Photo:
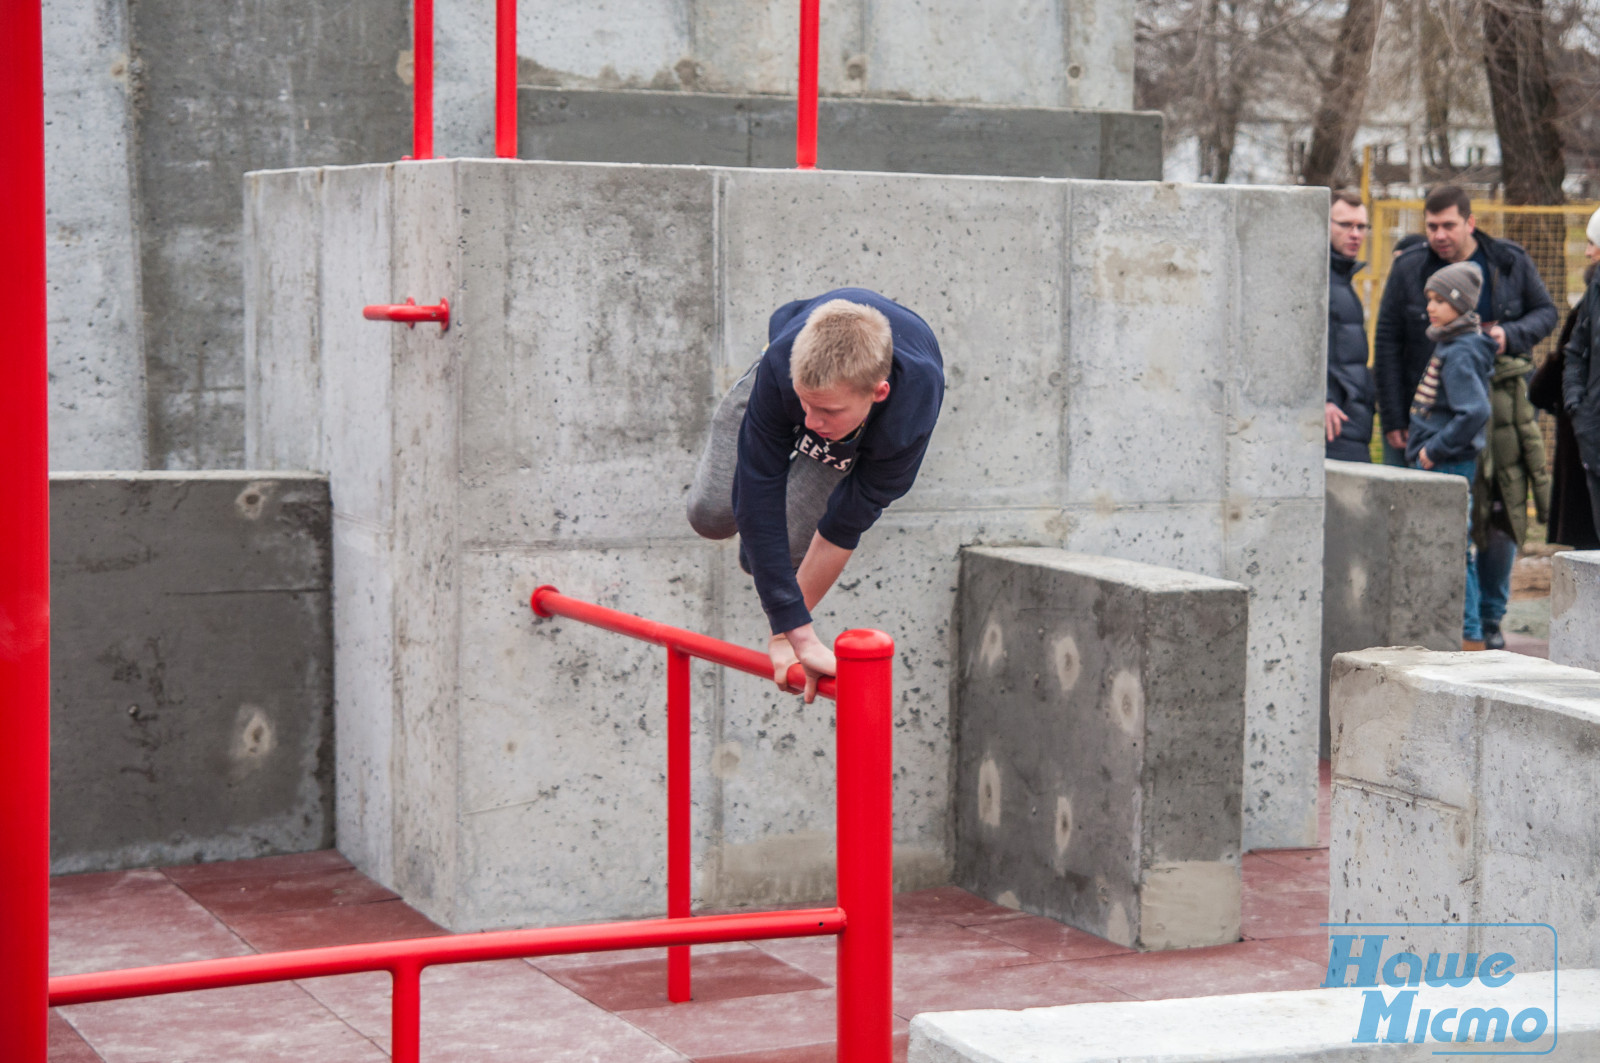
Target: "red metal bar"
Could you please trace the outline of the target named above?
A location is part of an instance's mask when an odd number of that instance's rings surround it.
[[[0,187],[0,216],[6,220],[7,241],[0,257],[0,292],[13,308],[0,377],[0,563],[0,707],[6,732],[0,759],[0,849],[5,864],[0,874],[0,1042],[7,1063],[45,1063],[47,1052],[49,813],[49,593],[45,187],[41,9],[39,0],[0,0]]]
[[[667,911],[669,919],[688,919],[691,913],[690,864],[690,819],[691,657],[680,649],[668,648],[667,783],[668,824],[667,829]],[[691,1000],[690,947],[671,947],[668,952],[668,997],[673,1003]]]
[[[837,704],[837,894],[839,906],[849,913],[849,925],[840,936],[837,958],[838,1063],[888,1063],[892,1056],[892,678],[893,639],[882,632],[858,629],[844,632],[835,640],[840,695]]]
[[[819,0],[800,0],[799,76],[798,80],[796,160],[796,168],[802,170],[815,170],[817,159],[818,61],[819,55]]]
[[[682,652],[699,659],[772,680],[772,667],[767,653],[736,645],[704,635],[652,621],[563,595],[554,587],[546,585],[536,588],[529,603],[536,614],[546,618],[560,616]],[[798,664],[791,666],[786,678],[789,689],[796,693],[804,691],[804,670]],[[824,678],[819,682],[817,691],[820,696],[835,698],[837,685],[834,679]]]
[[[415,960],[403,960],[395,964],[392,971],[391,1030],[391,1063],[420,1063],[420,1033],[421,999],[420,982],[423,964]]]
[[[441,324],[441,332],[448,330],[450,323],[450,307],[447,299],[441,299],[438,305],[418,305],[409,296],[404,304],[380,304],[368,305],[363,308],[363,317],[369,320],[381,320],[405,323],[413,329],[417,323],[436,322]]]
[[[517,53],[516,0],[497,0],[496,49],[496,110],[495,143],[496,156],[502,158],[515,158],[517,153]]]
[[[433,29],[434,13],[433,0],[414,0],[413,20],[414,24],[414,85],[413,149],[411,158],[422,160],[431,159],[433,155],[433,96],[434,82]]]
[[[845,912],[838,908],[707,916],[689,920],[662,919],[580,926],[478,933],[280,952],[58,977],[49,980],[49,1004],[55,1006],[371,971],[394,971],[403,964],[414,963],[419,970],[426,966],[594,951],[840,934],[846,924]]]

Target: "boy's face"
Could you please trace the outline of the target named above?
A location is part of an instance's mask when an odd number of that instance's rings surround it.
[[[805,427],[822,439],[832,441],[846,437],[864,422],[873,404],[886,400],[891,386],[883,380],[871,392],[860,392],[847,385],[838,385],[828,388],[812,390],[795,386],[796,393],[806,414]]]
[[[1446,300],[1430,289],[1426,292],[1427,302],[1427,314],[1432,325],[1439,327],[1447,325],[1461,316],[1459,312]]]

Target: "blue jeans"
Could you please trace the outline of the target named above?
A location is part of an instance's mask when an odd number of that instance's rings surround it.
[[[1477,570],[1480,588],[1480,615],[1484,626],[1498,626],[1505,614],[1509,600],[1513,563],[1517,553],[1516,541],[1498,527],[1490,526],[1487,545],[1477,552]]]
[[[1383,464],[1403,468],[1408,466],[1405,455],[1405,447],[1395,448],[1384,438],[1382,445]]]
[[[1466,583],[1466,595],[1463,617],[1463,640],[1481,641],[1483,637],[1479,577],[1476,554],[1472,539],[1472,505],[1470,489],[1476,474],[1476,458],[1461,462],[1435,464],[1431,472],[1460,476],[1468,480],[1469,488],[1467,507],[1468,538],[1465,561]],[[1502,602],[1501,609],[1503,615],[1504,606]]]

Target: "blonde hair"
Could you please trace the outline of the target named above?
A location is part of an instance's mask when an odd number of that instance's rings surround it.
[[[794,341],[791,357],[791,378],[795,387],[816,391],[844,385],[859,393],[870,393],[888,377],[892,364],[893,350],[892,331],[887,319],[877,308],[840,299],[833,299],[814,309]]]

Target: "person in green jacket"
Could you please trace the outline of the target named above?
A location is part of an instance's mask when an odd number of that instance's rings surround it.
[[[1505,642],[1500,626],[1508,604],[1513,561],[1524,541],[1528,524],[1527,503],[1531,491],[1539,524],[1547,522],[1550,487],[1544,443],[1525,381],[1535,368],[1526,354],[1499,354],[1495,360],[1489,389],[1492,410],[1488,442],[1480,455],[1473,490],[1473,535],[1477,550],[1481,616],[1485,649],[1503,649]]]

